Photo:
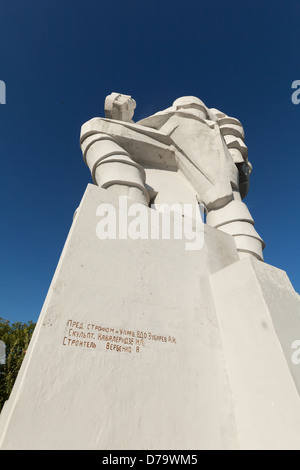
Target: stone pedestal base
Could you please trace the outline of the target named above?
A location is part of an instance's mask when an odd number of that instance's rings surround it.
[[[292,358],[294,351],[292,347],[293,342],[300,338],[300,305],[299,296],[294,290],[285,272],[252,258],[244,258],[210,277],[216,311],[229,384],[233,399],[236,428],[239,442],[242,449],[280,449],[299,448],[299,419],[300,365],[294,364]]]
[[[204,245],[198,252],[185,250],[185,240],[99,240],[96,233],[98,205],[104,203],[118,204],[118,197],[89,184],[75,217],[35,331],[11,396],[0,417],[0,449],[199,449],[300,448],[300,400],[294,380],[299,383],[298,368],[290,362],[290,343],[297,338],[299,327],[299,299],[282,271],[255,260],[239,259],[233,237],[209,226],[204,226]]]

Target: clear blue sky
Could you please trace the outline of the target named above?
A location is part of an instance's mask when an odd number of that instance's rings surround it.
[[[109,0],[44,0],[2,0],[0,23],[0,79],[6,82],[8,104],[0,106],[0,189],[1,193],[0,294],[0,316],[15,321],[37,320],[72,221],[72,216],[90,179],[90,173],[83,163],[79,143],[80,126],[92,117],[104,115],[103,105],[105,97],[114,91],[131,95],[137,102],[135,121],[169,106],[176,98],[186,95],[198,96],[210,107],[215,107],[241,120],[245,130],[250,160],[254,167],[249,194],[245,200],[256,222],[256,229],[266,242],[265,261],[287,271],[296,290],[300,293],[299,244],[300,105],[291,103],[291,83],[300,78],[299,57],[300,35],[300,0],[217,0],[213,2],[198,0]]]

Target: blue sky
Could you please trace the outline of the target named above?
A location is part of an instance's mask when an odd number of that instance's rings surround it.
[[[292,81],[300,80],[299,57],[300,35],[300,0],[294,0],[217,0],[213,2],[198,0],[173,1],[143,0],[109,1],[93,0],[20,0],[10,1],[2,0],[0,23],[0,79],[6,82],[6,105],[0,105],[0,190],[1,194],[0,293],[0,316],[13,321],[37,320],[72,221],[72,217],[87,185],[91,180],[89,171],[83,162],[79,144],[80,126],[92,117],[104,115],[103,105],[105,97],[114,91],[131,95],[138,102],[134,119],[139,119],[170,106],[176,98],[186,95],[198,96],[209,107],[215,107],[241,120],[244,127],[250,160],[254,167],[249,194],[245,200],[256,222],[256,229],[266,242],[265,261],[287,271],[296,290],[300,293],[299,244],[300,105],[292,104]]]

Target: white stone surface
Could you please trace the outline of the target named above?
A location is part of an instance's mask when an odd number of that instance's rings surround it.
[[[56,448],[67,449],[146,449],[234,448],[238,446],[230,390],[227,383],[226,370],[209,283],[208,275],[239,259],[231,236],[209,227],[205,226],[205,243],[203,249],[196,252],[185,251],[183,240],[99,240],[96,236],[96,209],[101,202],[118,202],[118,198],[105,190],[89,185],[74,221],[14,390],[0,422],[0,449]],[[96,348],[68,345],[68,340],[82,340],[72,333],[108,333],[87,328],[91,324],[114,329],[116,336],[132,338],[120,333],[120,328],[135,332],[131,353],[106,349],[106,341],[89,338],[96,343]],[[144,345],[137,343],[137,332],[145,332]],[[148,333],[166,337],[166,342],[150,338]],[[123,344],[111,340],[112,348]],[[68,326],[70,320],[77,323]],[[224,254],[224,242],[227,248]]]
[[[299,395],[291,373],[292,368],[299,386],[300,370],[292,366],[292,338],[298,337],[300,317],[300,303],[284,272],[255,260],[247,258],[233,264],[210,277],[218,321],[230,388],[234,405],[234,412],[239,442],[242,449],[300,449],[300,404]],[[286,351],[286,358],[283,353],[282,348]]]
[[[96,213],[99,203],[119,203],[117,195],[89,184],[75,217],[34,334],[12,394],[0,417],[0,449],[11,449],[264,449],[299,448],[300,402],[295,382],[299,381],[298,368],[289,363],[289,346],[299,330],[299,300],[284,272],[255,260],[240,260],[232,236],[205,225],[204,247],[195,253],[185,250],[183,240],[99,240],[96,235]],[[119,347],[132,350],[118,351]]]

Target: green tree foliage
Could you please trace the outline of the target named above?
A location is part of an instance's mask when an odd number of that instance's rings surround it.
[[[0,412],[5,402],[8,399],[25,355],[28,346],[36,324],[32,322],[25,323],[17,322],[10,324],[10,322],[0,317],[0,340],[4,342],[6,347],[6,357],[5,364],[0,364]]]

